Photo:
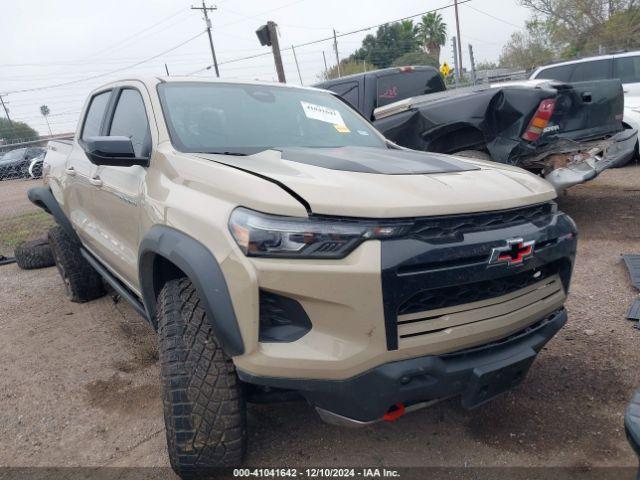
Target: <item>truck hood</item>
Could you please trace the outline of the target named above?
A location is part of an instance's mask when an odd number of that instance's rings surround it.
[[[551,200],[556,196],[555,191],[549,183],[520,169],[504,165],[433,153],[368,147],[308,148],[297,147],[278,150],[273,149],[246,156],[195,153],[191,155],[242,170],[276,183],[303,202],[312,213],[319,214],[375,218],[392,218],[466,213],[513,208]]]

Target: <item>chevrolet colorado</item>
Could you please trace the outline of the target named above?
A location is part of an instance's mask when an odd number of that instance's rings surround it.
[[[44,185],[29,190],[30,200],[52,214],[59,224],[48,236],[69,299],[80,303],[104,295],[103,279],[156,329],[158,333],[167,442],[172,467],[182,476],[241,462],[246,442],[245,402],[304,397],[326,421],[350,426],[393,419],[438,399],[459,396],[465,408],[478,406],[521,382],[539,351],[566,322],[565,303],[577,244],[574,221],[556,208],[554,188],[542,179],[513,166],[404,149],[388,141],[346,103],[327,91],[274,84],[236,83],[175,77],[118,81],[97,89],[87,100],[74,141],[51,141],[43,168]]]
[[[620,80],[598,80],[574,83],[540,80],[502,83],[447,90],[439,72],[432,67],[408,66],[371,71],[330,80],[315,85],[337,93],[372,122],[383,135],[397,144],[413,149],[480,158],[522,167],[544,177],[559,191],[594,178],[605,169],[625,164],[634,156],[638,130],[622,123],[624,99]]]

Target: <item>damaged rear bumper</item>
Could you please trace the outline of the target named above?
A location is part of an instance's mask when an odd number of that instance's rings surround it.
[[[546,160],[559,156],[569,157],[568,161],[565,160],[564,165],[552,169],[544,174],[544,178],[551,183],[558,192],[562,191],[572,186],[586,182],[596,177],[603,171],[609,168],[625,164],[634,156],[637,139],[637,129],[625,129],[604,142],[597,142],[597,145],[583,153],[574,153],[570,152],[549,156]]]

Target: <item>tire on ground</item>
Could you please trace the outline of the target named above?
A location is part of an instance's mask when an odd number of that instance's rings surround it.
[[[61,227],[58,226],[51,229],[48,234],[49,243],[59,272],[65,284],[66,295],[71,301],[79,303],[89,301],[104,296],[106,292],[105,291],[101,276],[96,272],[81,254],[79,246],[73,242]]]
[[[167,442],[170,461],[175,472],[183,478],[197,477],[220,467],[238,466],[241,462],[246,448],[246,408],[244,394],[233,363],[218,344],[194,287],[187,278],[168,281],[159,294],[157,314],[160,358],[163,389],[163,403]]]
[[[36,269],[50,267],[56,264],[55,263],[52,252],[46,237],[26,242],[16,247],[14,251],[14,255],[18,266],[23,269]]]
[[[477,150],[465,150],[454,153],[453,155],[462,157],[471,158],[482,160],[492,161],[491,156],[487,153],[483,151]]]

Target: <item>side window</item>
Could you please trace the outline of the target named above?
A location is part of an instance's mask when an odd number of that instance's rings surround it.
[[[619,57],[614,59],[614,73],[613,77],[619,79],[623,83],[635,83],[640,82],[640,56],[629,56],[625,57]]]
[[[560,81],[564,82],[568,82],[570,79],[575,66],[575,63],[570,65],[566,65],[554,67],[547,68],[539,72],[535,79],[548,79]]]
[[[444,85],[438,72],[434,70],[418,70],[384,75],[377,79],[377,106],[380,107],[397,101],[416,96],[433,93],[445,90]]]
[[[151,139],[148,121],[144,104],[141,94],[137,90],[131,89],[125,89],[121,91],[111,124],[109,136],[125,136],[131,138],[134,150],[137,157],[145,157],[149,156]]]
[[[611,60],[607,59],[605,60],[601,60],[581,62],[576,64],[574,71],[571,77],[572,82],[588,81],[609,79],[611,76]]]
[[[358,82],[347,82],[331,86],[331,90],[338,94],[352,106],[356,109],[358,109],[358,97],[359,93]]]
[[[87,137],[98,136],[100,135],[100,129],[111,91],[107,91],[99,94],[93,97],[84,121],[81,138],[86,139]]]

